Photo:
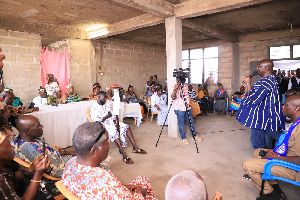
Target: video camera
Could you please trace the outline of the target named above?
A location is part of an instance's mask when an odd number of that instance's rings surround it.
[[[184,83],[186,78],[189,78],[190,72],[190,68],[185,68],[187,69],[178,68],[180,69],[174,69],[173,76],[174,78],[175,76],[177,80],[178,78],[180,82],[183,83]]]

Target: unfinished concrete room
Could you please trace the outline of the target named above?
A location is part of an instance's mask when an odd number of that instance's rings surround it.
[[[117,112],[119,121],[128,124],[138,147],[146,151],[147,155],[141,155],[132,151],[130,137],[125,138],[128,144],[124,151],[134,163],[130,164],[116,143],[111,140],[109,153],[104,163],[108,164],[111,171],[124,186],[139,176],[146,176],[149,180],[156,198],[147,196],[139,199],[167,199],[166,185],[173,176],[185,170],[191,170],[199,174],[205,183],[208,199],[243,200],[257,199],[260,195],[260,183],[256,185],[256,177],[247,171],[244,160],[256,157],[256,149],[253,145],[253,122],[249,125],[240,115],[250,116],[253,111],[241,114],[241,110],[232,108],[232,103],[237,103],[242,106],[250,91],[256,91],[255,83],[265,78],[261,69],[265,63],[273,63],[271,76],[275,78],[279,107],[271,112],[280,115],[283,125],[278,131],[277,139],[281,132],[287,132],[293,123],[292,111],[282,111],[282,105],[287,102],[288,92],[292,88],[294,97],[288,100],[298,97],[298,86],[300,79],[300,46],[300,0],[89,0],[0,0],[0,65],[3,53],[5,57],[0,75],[0,97],[4,104],[7,92],[12,94],[19,104],[9,106],[13,120],[12,126],[17,126],[19,117],[30,115],[37,117],[43,127],[43,141],[59,150],[74,151],[72,140],[77,126],[94,119],[90,108],[101,97],[93,94],[95,87],[112,94],[123,88],[124,97],[114,102],[108,94],[112,114]],[[183,118],[187,142],[183,141],[177,110],[177,104],[172,95],[178,76],[188,76],[185,80],[187,90],[196,92],[197,98],[190,96],[189,101],[195,103],[199,113],[192,116],[195,132],[204,141],[194,140],[190,132],[188,114]],[[298,139],[293,146],[294,164],[298,169],[290,169],[285,166],[275,166],[282,170],[295,170],[293,184],[282,180],[276,180],[284,194],[272,189],[263,195],[262,199],[284,199],[295,200],[300,199],[299,180],[300,148],[296,147]],[[46,88],[47,82],[46,74],[54,74],[61,88],[61,98],[57,96],[55,101],[34,109],[33,100]],[[156,91],[160,86],[167,102],[166,110],[168,126],[162,126],[159,114],[160,109],[153,115],[155,107],[146,95],[151,93],[153,78]],[[65,56],[63,71],[55,65],[56,61],[43,58],[44,52]],[[226,108],[219,110],[216,104],[219,95],[223,95],[225,91]],[[134,91],[134,106],[129,103],[126,94],[131,94],[131,87]],[[185,192],[199,192],[195,186],[181,184],[190,188]],[[252,82],[248,83],[246,77],[253,74]],[[264,191],[273,186],[266,183]],[[203,96],[199,97],[199,90],[204,91]],[[271,147],[276,149],[275,138]],[[180,73],[180,68],[190,70]],[[64,199],[64,194],[54,199]],[[53,65],[46,68],[46,61]],[[277,123],[268,121],[271,127]],[[0,170],[4,159],[0,158]],[[261,106],[249,99],[251,104]],[[78,96],[83,101],[75,102]],[[19,150],[15,146],[16,158]],[[222,197],[215,197],[216,193],[220,193]],[[18,137],[12,135],[11,141]],[[263,168],[258,174],[264,174]],[[113,107],[120,107],[118,112]],[[285,123],[285,116],[290,120]],[[295,116],[299,111],[295,108]],[[260,118],[253,114],[254,119]],[[298,138],[292,135],[292,139]]]

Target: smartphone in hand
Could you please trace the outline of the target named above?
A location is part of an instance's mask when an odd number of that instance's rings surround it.
[[[45,139],[43,137],[43,155],[45,158]]]

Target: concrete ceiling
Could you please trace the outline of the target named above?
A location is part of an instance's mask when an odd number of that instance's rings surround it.
[[[87,34],[88,28],[98,25],[106,25],[111,31],[109,38],[113,39],[130,40],[157,44],[161,45],[165,45],[165,34],[164,19],[169,16],[175,15],[183,20],[183,42],[191,42],[200,41],[217,38],[233,42],[238,41],[238,35],[244,33],[288,29],[288,23],[292,23],[294,28],[300,27],[300,0],[217,0],[213,1],[209,0],[202,0],[200,4],[198,0],[86,0],[54,0],[50,1],[40,0],[0,0],[0,27],[4,29],[29,32],[41,34],[43,39],[42,43],[46,45],[51,42],[69,37],[74,38],[88,39]]]

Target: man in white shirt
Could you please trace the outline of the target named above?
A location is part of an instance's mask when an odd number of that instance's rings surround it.
[[[47,105],[47,93],[45,89],[44,88],[40,88],[39,90],[38,88],[39,95],[40,96],[38,96],[33,99],[34,107],[39,107],[45,105]]]
[[[288,91],[289,89],[300,90],[300,69],[299,67],[296,71],[296,77],[290,78],[288,86]]]

